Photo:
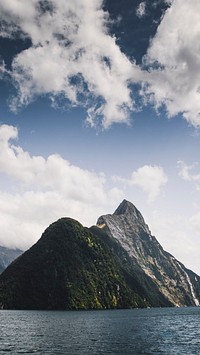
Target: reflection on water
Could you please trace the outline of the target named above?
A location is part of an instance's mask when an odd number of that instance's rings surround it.
[[[184,354],[191,355],[200,354],[200,327],[199,322],[200,308],[172,308],[158,309],[153,309],[116,310],[108,311],[81,311],[77,312],[55,311],[0,311],[0,322],[1,326],[0,339],[0,354],[34,354],[85,355],[108,354],[132,355],[149,354],[181,355]]]

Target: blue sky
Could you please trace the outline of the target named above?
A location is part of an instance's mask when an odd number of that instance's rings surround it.
[[[75,218],[85,225],[95,224],[100,214],[113,213],[124,197],[134,203],[142,213],[152,232],[163,246],[188,267],[199,273],[200,221],[200,205],[199,201],[200,181],[199,147],[200,77],[200,49],[199,44],[200,28],[198,16],[199,0],[147,1],[110,1],[58,0],[44,1],[32,0],[28,3],[24,0],[0,0],[0,160],[0,245],[27,248],[38,239],[45,228],[59,217],[68,216]]]

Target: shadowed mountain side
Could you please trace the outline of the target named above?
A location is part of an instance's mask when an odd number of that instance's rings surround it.
[[[4,271],[4,267],[0,264],[0,274]]]
[[[94,309],[138,307],[148,306],[148,303],[142,300],[139,295],[135,294],[126,283],[124,277],[123,272],[116,258],[100,238],[93,235],[77,221],[67,218],[62,218],[48,227],[38,242],[31,248],[9,266],[0,277],[0,306],[4,309]]]

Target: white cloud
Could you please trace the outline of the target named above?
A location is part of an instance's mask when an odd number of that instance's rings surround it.
[[[60,98],[64,105],[83,105],[87,110],[87,122],[93,126],[100,124],[106,129],[114,122],[123,123],[129,123],[130,112],[138,108],[132,98],[131,84],[142,83],[140,94],[143,98],[145,103],[150,102],[157,109],[164,105],[170,118],[181,113],[188,122],[196,127],[200,125],[200,47],[199,43],[200,31],[199,15],[200,9],[200,0],[177,0],[169,1],[165,0],[170,6],[164,15],[147,52],[144,62],[143,70],[123,54],[115,40],[108,32],[109,15],[103,10],[103,0],[50,0],[30,0],[27,5],[27,0],[0,0],[0,20],[4,20],[0,35],[9,38],[16,35],[30,38],[32,43],[31,47],[21,52],[14,58],[10,74],[17,88],[18,96],[13,99],[10,107],[15,111],[20,105],[25,105],[41,95],[48,95],[55,106]],[[141,1],[137,9],[138,16],[144,16],[146,11],[146,1]],[[0,71],[5,71],[5,67],[1,66]]]
[[[196,0],[189,1],[185,0],[174,0],[169,8],[166,12],[159,26],[156,34],[152,41],[146,57],[146,64],[153,66],[149,73],[148,86],[144,85],[144,91],[156,108],[160,107],[164,104],[167,110],[169,117],[182,113],[184,118],[190,123],[195,126],[200,126],[200,47],[199,43],[200,31],[199,12],[200,14],[200,2]]]
[[[178,161],[179,176],[184,180],[190,182],[194,182],[196,187],[196,189],[200,191],[200,166],[198,162],[195,162],[190,165],[188,165],[184,162],[182,161]]]
[[[0,177],[6,174],[10,178],[15,179],[15,184],[18,182],[13,193],[9,193],[0,191],[0,245],[15,246],[23,248],[29,246],[40,237],[41,233],[48,224],[63,216],[69,216],[79,220],[86,225],[94,224],[97,217],[105,211],[105,206],[115,207],[121,200],[123,196],[122,191],[116,188],[106,188],[107,182],[104,173],[97,173],[82,169],[71,164],[58,155],[51,155],[46,159],[41,156],[32,156],[27,152],[24,151],[21,147],[11,144],[10,140],[17,139],[18,133],[17,129],[12,126],[2,125],[0,128]]]
[[[136,15],[140,18],[144,17],[146,13],[146,2],[144,1],[140,3],[136,9]]]
[[[199,236],[200,234],[200,212],[199,212],[195,214],[191,217],[190,216],[189,223],[190,227],[194,230],[192,231],[198,232]]]
[[[18,54],[13,61],[11,74],[18,91],[18,97],[13,100],[11,106],[14,111],[19,106],[28,103],[39,95],[48,94],[54,103],[57,96],[62,95],[65,101],[73,105],[84,104],[88,109],[88,122],[95,126],[100,116],[104,127],[108,127],[114,122],[127,122],[130,110],[134,109],[130,94],[129,83],[133,80],[137,81],[140,71],[120,50],[116,44],[116,40],[108,34],[107,29],[108,14],[102,8],[102,0],[68,0],[54,0],[48,1],[30,0],[27,5],[27,0],[0,0],[0,19],[6,20],[7,36],[15,35],[16,29],[24,36],[30,37],[32,46]]]
[[[184,263],[184,265],[199,274],[200,272],[199,262],[200,234],[200,214],[196,214],[193,216],[192,214],[184,215],[178,213],[174,214],[169,207],[164,214],[162,209],[149,211],[149,216],[147,222],[148,224],[150,220],[150,227],[152,232],[156,237],[161,244],[164,249],[169,252],[180,261]]]
[[[145,166],[138,168],[137,171],[136,171],[132,173],[131,182],[132,185],[135,185],[142,189],[148,196],[148,202],[152,202],[157,198],[160,193],[162,187],[167,183],[168,179],[162,167],[158,166],[153,166],[145,165]]]
[[[159,195],[161,191],[161,188],[167,183],[168,179],[162,167],[158,166],[146,165],[144,166],[139,168],[135,171],[133,171],[130,179],[124,179],[123,177],[119,177],[117,176],[113,177],[113,181],[116,182],[122,183],[126,185],[139,187],[142,191],[146,193],[148,198],[148,202],[153,202]]]

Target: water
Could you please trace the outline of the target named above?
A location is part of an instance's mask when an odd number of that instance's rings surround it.
[[[184,355],[182,354],[193,355],[200,354],[200,324],[199,320],[200,308],[172,308],[158,309],[153,309],[116,310],[110,311],[81,311],[77,312],[51,311],[0,311],[0,354],[10,354],[15,355],[20,354],[57,355],[92,355],[105,354],[135,355],[146,354]]]

